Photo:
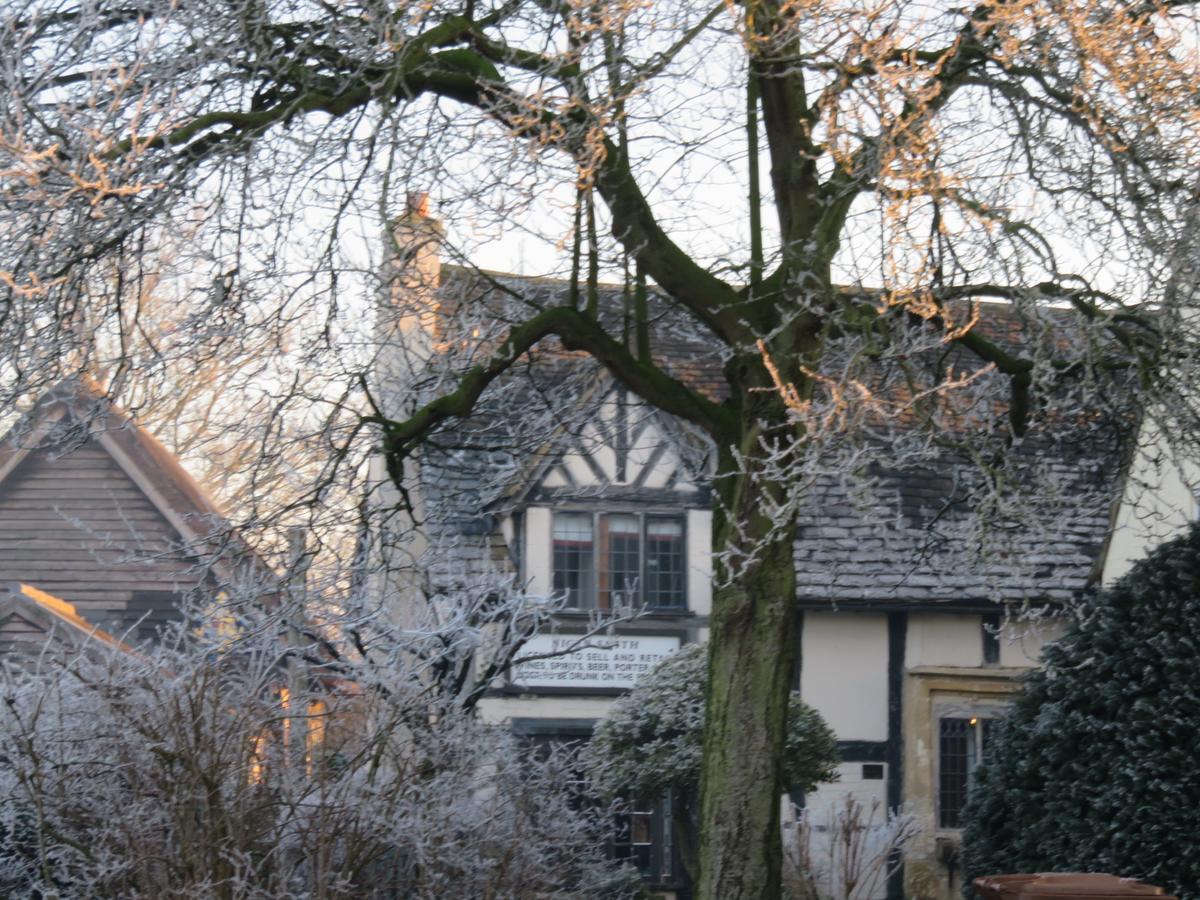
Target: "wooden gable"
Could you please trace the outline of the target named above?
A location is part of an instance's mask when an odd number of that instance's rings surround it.
[[[60,598],[26,584],[11,584],[7,590],[0,590],[0,656],[14,654],[39,655],[44,651],[48,638],[65,647],[73,649],[104,645],[124,651],[132,649],[113,636],[80,616],[75,607]]]
[[[93,438],[67,450],[32,448],[0,484],[0,582],[24,582],[37,584],[54,594],[69,598],[89,620],[116,629],[125,626],[135,595],[156,591],[169,605],[175,596],[197,586],[198,561],[186,551],[183,537],[98,440]]]
[[[45,396],[0,445],[0,582],[30,582],[68,600],[90,624],[124,635],[136,626],[135,639],[151,637],[152,630],[178,617],[179,600],[192,592],[215,592],[216,581],[206,564],[209,537],[225,525],[213,505],[166,450],[88,383],[66,382]],[[229,559],[221,559],[222,578],[231,578]]]

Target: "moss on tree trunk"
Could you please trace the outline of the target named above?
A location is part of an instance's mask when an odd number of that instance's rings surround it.
[[[793,653],[795,609],[791,532],[769,545],[758,563],[715,592],[708,695],[708,722],[701,776],[701,873],[698,896],[707,900],[746,898],[778,898],[780,889],[781,848],[779,807],[783,784],[782,763]]]
[[[700,875],[697,895],[701,900],[778,899],[782,853],[780,833],[780,799],[783,788],[783,760],[794,649],[795,573],[793,554],[794,513],[768,511],[790,509],[787,487],[771,479],[766,468],[754,462],[755,451],[773,436],[795,443],[799,436],[789,427],[787,413],[776,393],[747,390],[742,393],[742,436],[738,458],[726,449],[721,455],[716,486],[713,545],[717,556],[710,641],[706,727],[700,789]],[[731,547],[750,550],[749,557],[727,552]],[[756,378],[762,378],[762,368],[754,366]]]

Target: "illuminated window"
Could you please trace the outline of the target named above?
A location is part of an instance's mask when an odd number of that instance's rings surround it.
[[[628,513],[608,514],[565,512],[555,514],[553,522],[553,587],[555,592],[566,596],[567,608],[611,610],[623,606],[644,604],[656,608],[685,608],[685,538],[683,517],[659,516]]]

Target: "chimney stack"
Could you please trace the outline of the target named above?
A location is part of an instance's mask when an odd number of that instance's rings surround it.
[[[395,302],[397,289],[416,289],[429,294],[437,290],[440,280],[440,252],[445,230],[441,222],[429,216],[429,195],[425,192],[409,192],[406,196],[406,212],[392,224],[392,249],[395,255],[389,262],[393,272],[391,293]]]
[[[408,192],[404,213],[390,224],[389,234],[385,235],[384,285],[377,314],[376,333],[379,350],[375,379],[380,400],[389,415],[400,417],[418,401],[440,331],[438,290],[441,280],[440,252],[444,236],[443,223],[430,216],[430,196],[424,192]]]
[[[408,216],[423,219],[428,217],[429,201],[429,196],[427,192],[409,192],[406,196],[406,213]]]

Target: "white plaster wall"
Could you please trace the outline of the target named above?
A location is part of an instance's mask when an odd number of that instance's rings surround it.
[[[412,627],[427,612],[422,587],[424,566],[427,562],[428,540],[424,530],[416,527],[413,516],[405,508],[400,494],[387,472],[382,455],[375,454],[369,460],[370,502],[373,516],[367,586],[370,597],[380,604],[391,621],[404,627]],[[412,459],[406,464],[410,485],[409,498],[419,521],[424,519],[423,495],[419,488],[419,474],[417,459]]]
[[[594,449],[591,455],[592,460],[599,466],[606,480],[612,483],[618,483],[617,476],[616,454],[614,450],[609,444],[602,442],[600,436],[591,434],[592,443],[588,445]],[[595,475],[590,478],[590,482],[595,482]]]
[[[634,482],[639,478],[655,452],[668,439],[660,433],[658,428],[650,423],[629,448],[627,459],[627,470],[629,481]],[[658,468],[666,470],[667,477],[678,465],[674,454],[668,446],[668,451],[664,453]],[[667,481],[658,471],[647,474],[647,485],[651,481],[657,482],[654,486],[661,487]],[[641,408],[633,412],[632,417],[639,418],[646,415]]]
[[[840,739],[867,740],[885,740],[887,736],[887,678],[888,638],[885,614],[805,611],[802,644],[801,698],[821,714]]]
[[[862,762],[838,765],[840,778],[837,782],[822,784],[813,792],[805,795],[805,808],[813,827],[809,833],[808,857],[813,864],[815,878],[826,887],[827,896],[842,896],[842,887],[831,844],[837,839],[831,825],[840,810],[844,816],[850,797],[862,805],[862,823],[868,827],[866,833],[857,836],[862,843],[864,857],[869,859],[886,851],[883,828],[886,822],[886,784],[887,766],[883,765],[884,779],[862,779]],[[871,885],[860,885],[854,896],[860,900],[874,900],[887,896],[886,881],[880,877]]]
[[[542,486],[547,487],[559,487],[568,485],[569,483],[563,475],[558,467],[551,469],[542,481]]]
[[[982,665],[982,634],[980,616],[960,614],[909,614],[905,659],[907,667],[930,666],[977,667]]]
[[[574,453],[567,453],[563,455],[562,464],[577,485],[588,485],[596,483],[596,477],[592,470],[587,464],[582,457]]]
[[[1011,620],[1004,623],[1000,633],[1000,666],[1030,668],[1039,665],[1041,653],[1046,644],[1061,635],[1067,624],[1061,619],[1030,621]]]
[[[698,615],[710,615],[712,605],[712,572],[711,539],[712,517],[711,510],[688,510],[686,519],[687,561],[687,594],[689,610]]]
[[[1130,467],[1103,571],[1103,580],[1106,585],[1117,579],[1158,544],[1174,536],[1198,516],[1193,490],[1200,486],[1200,467],[1193,462],[1174,459],[1160,434],[1148,424],[1139,435],[1139,446]]]
[[[627,475],[629,481],[636,481],[641,472],[647,464],[657,446],[654,442],[663,440],[653,428],[649,428],[646,433],[633,446],[629,447],[627,457]]]
[[[488,724],[504,724],[515,718],[562,718],[599,719],[605,717],[615,698],[603,697],[540,696],[536,697],[495,697],[483,699],[479,705],[480,718]]]
[[[837,765],[838,781],[819,784],[815,792],[805,795],[805,807],[815,813],[826,812],[832,807],[845,803],[848,796],[866,804],[868,811],[876,800],[881,807],[877,818],[882,817],[886,801],[886,785],[887,765],[882,763],[885,778],[865,780],[862,777],[863,762],[850,762]]]
[[[550,594],[553,586],[552,569],[551,510],[545,507],[530,507],[525,511],[524,522],[525,527],[524,542],[524,576],[530,592],[536,594]]]
[[[646,475],[642,483],[646,488],[653,489],[663,488],[667,485],[678,466],[678,461],[672,453],[664,453],[660,459],[650,470]]]

